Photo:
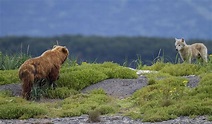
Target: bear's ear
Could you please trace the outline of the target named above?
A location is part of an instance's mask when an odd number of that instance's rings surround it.
[[[54,45],[53,48],[54,48],[58,45]]]
[[[182,42],[186,41],[183,39],[185,38],[180,38],[182,39]]]
[[[65,47],[63,48],[62,49],[63,54],[64,53],[68,53],[67,48]]]

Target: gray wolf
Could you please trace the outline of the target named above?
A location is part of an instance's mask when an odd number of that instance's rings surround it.
[[[202,43],[196,43],[189,45],[188,46],[183,38],[179,39],[175,38],[175,43],[176,51],[178,51],[178,53],[179,53],[182,60],[183,61],[185,61],[191,63],[194,58],[196,60],[200,58],[203,60],[201,61],[207,62],[208,60],[207,58],[208,54],[207,47]]]

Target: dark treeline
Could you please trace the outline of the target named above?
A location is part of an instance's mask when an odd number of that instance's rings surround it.
[[[115,37],[88,36],[74,35],[74,36],[68,35],[63,36],[47,37],[28,37],[24,36],[20,37],[15,37],[11,36],[7,37],[0,37],[0,52],[11,55],[19,53],[31,55],[32,57],[39,56],[43,52],[48,49],[49,49],[54,45],[56,45],[58,40],[59,45],[64,45],[69,49],[70,53],[70,59],[76,59],[80,62],[83,61],[92,62],[96,62],[100,63],[106,61],[112,61],[121,64],[127,63],[128,66],[133,66],[135,60],[139,59],[145,64],[149,65],[159,56],[163,57],[166,61],[174,63],[176,60],[177,52],[175,51],[174,38],[139,37],[127,37],[123,36]],[[192,41],[187,41],[187,45],[196,42],[203,42],[208,48],[209,53],[212,53],[211,49],[212,47],[212,41],[196,40],[190,40]]]

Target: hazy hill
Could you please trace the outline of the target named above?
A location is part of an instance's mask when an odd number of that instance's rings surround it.
[[[47,37],[4,37],[0,38],[0,52],[7,53],[7,54],[22,53],[29,54],[33,57],[41,55],[41,53],[48,49],[52,48],[53,45],[55,45],[58,39],[60,45],[64,45],[68,48],[70,52],[70,56],[72,60],[76,59],[80,62],[81,61],[94,62],[100,62],[111,61],[116,62],[122,65],[124,63],[128,65],[132,66],[136,64],[136,60],[139,59],[145,64],[150,64],[154,63],[154,61],[158,59],[158,55],[159,56],[166,61],[174,63],[179,61],[176,60],[177,54],[174,43],[175,42],[174,38],[168,38],[146,37],[110,37],[90,36],[72,35],[74,36],[64,35],[65,36]],[[208,54],[211,54],[212,52],[210,48],[212,47],[212,42],[207,40],[208,41],[200,40],[186,40],[187,43],[190,44],[194,42],[203,42],[208,48]]]
[[[49,36],[64,34],[100,35],[107,36],[123,35],[132,36],[146,36],[169,37],[182,37],[186,38],[212,39],[212,0],[175,0],[177,1],[169,0],[29,0],[0,0],[0,36],[13,35]]]

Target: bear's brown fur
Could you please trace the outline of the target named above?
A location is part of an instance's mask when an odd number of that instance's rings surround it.
[[[53,48],[44,52],[41,56],[27,60],[20,66],[19,71],[19,77],[22,82],[22,97],[28,100],[30,99],[30,95],[31,89],[33,85],[36,81],[43,80],[43,79],[48,80],[50,84],[53,84],[59,77],[59,73],[61,65],[64,63],[67,58],[69,54],[69,52],[67,48],[62,46],[54,46]]]

